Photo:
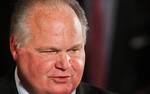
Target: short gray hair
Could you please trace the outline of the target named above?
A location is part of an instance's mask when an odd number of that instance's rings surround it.
[[[76,0],[19,0],[16,4],[15,9],[14,7],[14,11],[12,15],[11,22],[11,29],[10,34],[13,35],[16,42],[16,44],[15,44],[17,48],[23,47],[27,42],[30,38],[30,36],[28,28],[26,28],[25,23],[25,19],[27,15],[27,12],[30,8],[31,7],[37,3],[39,3],[43,4],[47,6],[47,5],[52,6],[49,4],[53,4],[56,5],[57,3],[61,3],[67,5],[72,8],[78,17],[81,23],[83,32],[83,36],[86,42],[86,37],[88,29],[88,25],[87,18],[86,18],[84,10],[82,8]]]

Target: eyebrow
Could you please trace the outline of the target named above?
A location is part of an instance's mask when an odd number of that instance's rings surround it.
[[[56,47],[40,47],[38,48],[34,48],[38,51],[49,50],[57,51],[61,51],[62,50]],[[75,45],[74,45],[68,49],[66,50],[70,50],[76,48],[82,48],[83,45],[80,43]]]

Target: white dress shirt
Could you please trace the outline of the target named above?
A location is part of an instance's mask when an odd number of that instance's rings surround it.
[[[19,94],[29,94],[29,92],[25,89],[21,83],[17,73],[17,67],[15,70],[15,81],[17,88]],[[70,94],[76,94],[76,90],[75,90]]]

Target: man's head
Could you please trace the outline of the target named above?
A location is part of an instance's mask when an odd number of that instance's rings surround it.
[[[21,4],[17,8],[12,18],[11,30],[10,39],[10,47],[12,55],[16,63],[18,71],[18,75],[22,83],[27,90],[32,93],[39,94],[69,94],[77,87],[81,80],[84,68],[85,58],[85,54],[84,47],[86,39],[87,22],[83,11],[76,1],[72,0],[23,0],[23,2],[17,4]]]

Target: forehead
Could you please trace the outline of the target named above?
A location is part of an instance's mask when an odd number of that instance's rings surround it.
[[[29,9],[27,12],[27,19],[31,21],[35,19],[37,20],[38,18],[45,19],[43,18],[47,19],[66,18],[67,18],[71,20],[72,20],[72,18],[76,16],[76,15],[72,8],[67,5],[62,4],[54,5],[48,5],[50,6],[43,4],[38,4],[38,3],[34,5],[30,8]]]
[[[75,13],[69,6],[65,5],[60,5],[62,4],[55,6],[47,6],[39,4],[39,5],[37,4],[31,8],[27,14],[26,22],[27,26],[31,32],[33,36],[41,36],[43,34],[55,35],[62,34],[60,35],[66,34],[66,33],[62,32],[63,31],[68,31],[71,33],[67,33],[68,34],[70,34],[70,36],[79,35],[80,35],[81,38],[82,32],[81,25],[79,20],[76,14]],[[57,33],[56,31],[57,29]],[[48,33],[45,33],[46,32]]]
[[[47,22],[51,22],[53,20],[58,20],[66,24],[67,25],[75,24],[73,25],[78,26],[80,26],[81,25],[79,20],[76,14],[73,10],[72,8],[71,8],[67,5],[62,4],[54,5],[49,6],[41,4],[36,4],[33,6],[28,10],[25,22],[26,25],[27,23],[27,27],[31,28],[30,29],[36,26],[40,26],[45,25],[45,26],[49,23]]]

